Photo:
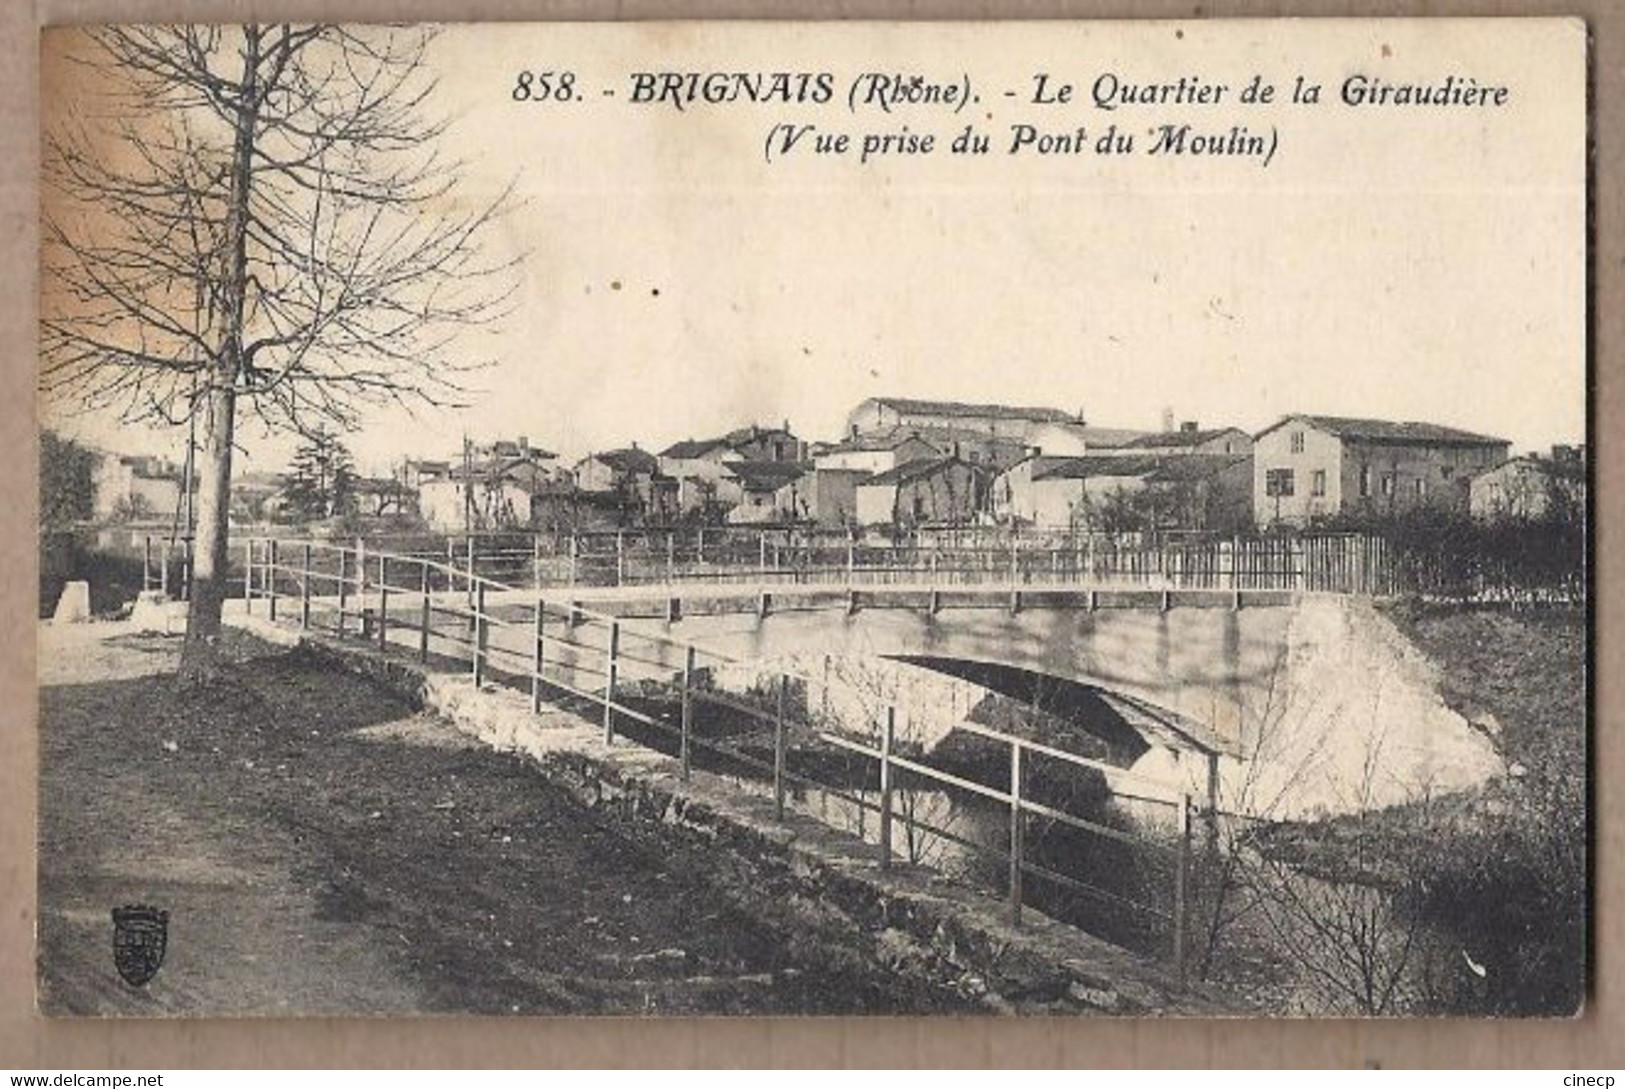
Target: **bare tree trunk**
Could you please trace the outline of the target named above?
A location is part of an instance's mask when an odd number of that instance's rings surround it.
[[[198,490],[196,535],[193,552],[192,581],[185,643],[182,650],[181,673],[184,682],[206,682],[213,673],[224,599],[228,589],[228,521],[234,428],[235,390],[231,384],[216,384],[208,396]]]
[[[259,102],[258,77],[262,29],[252,25],[245,27],[243,92],[235,123],[230,197],[224,242],[222,296],[222,345],[211,374],[205,422],[196,536],[187,632],[180,663],[180,682],[190,685],[208,682],[215,672],[229,557],[229,517],[237,382],[242,365],[244,312],[247,287],[247,235],[255,132]]]

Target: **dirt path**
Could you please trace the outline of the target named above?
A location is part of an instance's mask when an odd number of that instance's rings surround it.
[[[897,978],[865,947],[866,935],[837,933],[803,906],[766,901],[720,860],[611,823],[548,784],[524,760],[473,746],[447,724],[421,717],[366,679],[327,671],[304,656],[239,645],[225,680],[202,698],[178,698],[169,679],[179,640],[113,633],[112,625],[42,631],[40,997],[47,1012],[117,1014],[286,1014],[426,1012],[788,1012],[923,1011],[964,1008],[954,994]],[[112,967],[110,907],[141,900],[171,911],[169,950],[160,976],[141,991],[123,985]]]

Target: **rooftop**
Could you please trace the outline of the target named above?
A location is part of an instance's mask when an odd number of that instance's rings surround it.
[[[930,476],[954,464],[966,464],[956,457],[951,455],[916,459],[904,464],[874,475],[862,482],[864,486],[873,485],[885,486],[905,483]]]
[[[688,439],[674,443],[660,451],[660,456],[674,458],[687,459],[704,457],[721,449],[733,451],[763,437],[777,435],[794,439],[794,434],[785,426],[765,426],[754,424],[735,429],[724,435],[705,439]]]
[[[1061,410],[1047,407],[1034,407],[968,403],[887,397],[878,397],[873,400],[900,413],[910,413],[926,415],[1023,420],[1038,422],[1076,422],[1077,416]]]
[[[1140,477],[1149,475],[1158,468],[1162,460],[1152,455],[1088,455],[1067,457],[1039,456],[1032,459],[1032,480],[1084,479],[1088,477]]]
[[[1145,434],[1123,444],[1126,448],[1145,449],[1169,449],[1196,446],[1229,434],[1238,434],[1251,440],[1249,434],[1236,426],[1198,429],[1183,429]]]
[[[654,455],[636,447],[615,449],[591,454],[587,460],[596,459],[619,473],[652,475],[659,471],[659,461]]]
[[[810,465],[801,462],[785,461],[741,461],[725,462],[725,468],[749,490],[774,490],[803,476],[811,469]]]
[[[1270,433],[1293,420],[1303,421],[1318,429],[1343,438],[1382,442],[1423,445],[1456,445],[1463,446],[1506,445],[1508,440],[1427,422],[1409,421],[1390,421],[1378,419],[1300,414],[1294,414],[1285,417],[1262,432],[1257,437]]]
[[[1174,483],[1201,480],[1228,469],[1251,464],[1252,458],[1250,454],[1194,454],[1160,459],[1157,468],[1146,478],[1153,483]]]

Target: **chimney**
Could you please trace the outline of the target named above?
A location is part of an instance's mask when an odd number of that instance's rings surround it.
[[[1174,415],[1171,407],[1166,407],[1162,410],[1161,421],[1161,431],[1165,433],[1174,431]]]
[[[1551,455],[1553,461],[1560,464],[1572,464],[1578,462],[1578,451],[1574,446],[1565,444],[1558,444],[1552,446]]]
[[[1198,431],[1198,421],[1185,421],[1181,423],[1181,431],[1185,433],[1193,433]]]
[[[518,445],[521,455],[529,453],[530,448],[527,436],[521,435],[518,439]]]
[[[1085,406],[1080,405],[1077,411],[1075,419],[1077,424],[1081,426],[1086,426],[1087,422],[1085,410]]]

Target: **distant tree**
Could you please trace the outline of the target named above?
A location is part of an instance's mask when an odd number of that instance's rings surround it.
[[[318,429],[296,450],[289,467],[285,492],[285,505],[296,519],[323,519],[342,514],[350,508],[353,497],[354,470],[352,457],[340,439],[327,429]]]
[[[94,513],[94,470],[97,457],[96,452],[48,431],[42,431],[40,436],[39,511],[40,527],[47,529],[64,528],[74,523],[90,519]]]
[[[138,493],[118,496],[110,512],[110,520],[116,523],[125,523],[147,520],[156,516],[158,512],[148,497]]]
[[[443,125],[424,116],[434,82],[424,63],[432,31],[411,28],[249,24],[240,26],[112,26],[84,32],[83,64],[107,90],[105,101],[70,111],[46,133],[42,227],[42,381],[46,395],[87,409],[115,408],[125,420],[198,426],[197,548],[181,669],[183,684],[211,675],[226,583],[234,433],[243,408],[271,428],[308,434],[319,424],[349,429],[369,404],[445,403],[458,392],[457,373],[478,362],[451,350],[459,332],[503,313],[517,257],[492,256],[481,243],[507,199],[470,203],[459,191],[460,169],[436,153]]]

